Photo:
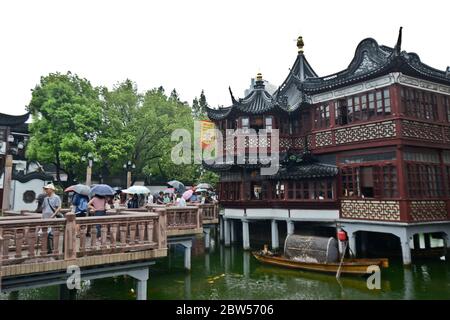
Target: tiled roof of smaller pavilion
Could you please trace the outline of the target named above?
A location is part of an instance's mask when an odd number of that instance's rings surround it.
[[[30,114],[28,113],[21,115],[10,115],[2,113],[0,113],[0,126],[8,126],[12,127],[13,126],[17,126],[25,123],[28,119]]]
[[[263,114],[270,111],[286,111],[278,104],[270,93],[266,91],[262,77],[260,73],[258,73],[256,83],[252,91],[244,98],[235,99],[230,88],[230,92],[232,103],[230,107],[215,109],[206,107],[206,110],[209,118],[213,120],[218,120],[223,119],[233,112],[241,114]]]

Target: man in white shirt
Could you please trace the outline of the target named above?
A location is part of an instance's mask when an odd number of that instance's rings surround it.
[[[176,202],[178,207],[185,207],[187,206],[186,201],[181,195],[178,195],[177,198],[177,202]]]
[[[147,200],[147,204],[149,205],[153,205],[154,201],[154,196],[151,194],[150,193]]]

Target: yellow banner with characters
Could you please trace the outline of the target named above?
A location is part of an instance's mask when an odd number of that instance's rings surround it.
[[[202,150],[209,148],[209,149],[214,148],[215,140],[216,139],[215,134],[215,126],[213,122],[203,120],[205,121],[200,121],[200,138]]]

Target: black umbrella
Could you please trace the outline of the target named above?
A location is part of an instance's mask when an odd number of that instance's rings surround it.
[[[94,186],[93,186],[90,191],[90,195],[107,196],[114,196],[116,192],[109,185],[103,184],[98,184]]]
[[[184,192],[186,188],[182,182],[175,180],[171,180],[173,181],[169,181],[167,184],[175,188],[177,192],[182,193]]]

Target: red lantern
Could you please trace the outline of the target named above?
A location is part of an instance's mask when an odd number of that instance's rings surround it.
[[[343,230],[339,230],[337,234],[339,241],[347,241],[347,233]]]

